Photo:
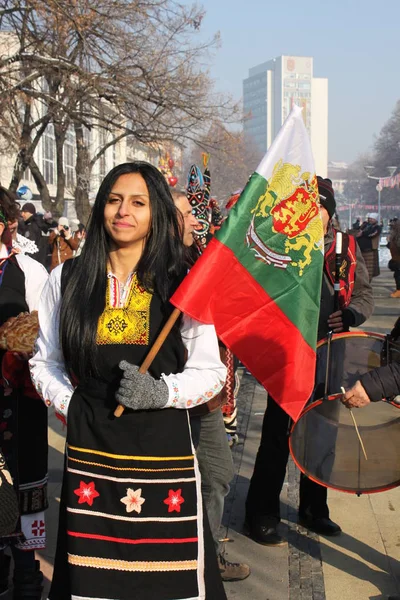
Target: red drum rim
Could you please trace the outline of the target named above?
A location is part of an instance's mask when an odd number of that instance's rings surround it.
[[[386,340],[386,336],[387,335],[375,332],[359,331],[351,331],[349,332],[336,333],[332,334],[331,343],[335,340],[340,339],[351,337],[368,337],[377,339],[382,340]],[[329,337],[326,337],[321,340],[317,342],[317,349],[323,345],[328,342]]]
[[[326,399],[318,399],[311,403],[301,414],[298,420],[291,427],[289,438],[289,448],[290,454],[297,468],[311,480],[320,485],[327,488],[346,493],[356,495],[377,493],[390,490],[400,486],[400,480],[384,487],[380,486],[376,488],[367,488],[362,490],[362,492],[358,492],[353,490],[347,490],[342,487],[328,485],[322,481],[307,472],[298,462],[294,454],[292,446],[292,434],[299,420],[311,410],[325,401],[332,401],[336,400],[342,396],[342,393],[337,393],[328,396]],[[381,339],[387,337],[381,334],[372,334],[373,336],[377,336]],[[399,404],[391,402],[387,402],[397,408],[400,408]],[[338,334],[343,337],[348,337],[348,333]]]
[[[384,341],[388,337],[384,334],[376,332],[362,331],[348,331],[350,332],[345,332],[333,334],[331,340],[331,344],[334,340],[341,339],[352,337],[368,337],[373,338]],[[317,349],[321,347],[328,342],[329,337],[325,337],[317,343],[316,347]],[[308,410],[316,405],[315,403],[319,403],[323,401],[322,399],[318,399],[312,403],[309,407],[302,412],[299,418]],[[400,404],[387,400],[382,400],[387,402],[396,408],[400,409]],[[333,394],[335,395],[328,396],[328,400],[334,400],[342,394]]]

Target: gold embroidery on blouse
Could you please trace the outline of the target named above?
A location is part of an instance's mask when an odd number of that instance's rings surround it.
[[[132,279],[129,293],[127,301],[124,307],[120,308],[115,308],[111,306],[110,299],[110,285],[108,281],[106,296],[106,307],[98,322],[97,337],[97,345],[118,344],[148,345],[149,341],[150,315],[150,306],[152,295],[141,287],[138,283],[136,273]]]

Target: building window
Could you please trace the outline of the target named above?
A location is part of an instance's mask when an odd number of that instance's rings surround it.
[[[24,172],[22,178],[24,180],[29,181],[33,181],[33,178],[29,166]]]
[[[103,152],[99,159],[99,174],[101,178],[104,178],[106,174],[106,152]],[[106,134],[104,130],[100,128],[99,133],[99,149],[102,149],[106,143]]]
[[[67,132],[63,151],[64,161],[65,179],[66,187],[73,188],[75,183],[75,161],[76,163],[75,154],[75,135],[73,130],[70,127]]]
[[[83,138],[86,148],[89,148],[92,142],[92,130],[87,128],[88,127],[83,126]]]
[[[49,124],[43,136],[42,165],[42,169],[44,178],[47,184],[54,184],[55,178],[55,144],[54,129],[52,124]]]

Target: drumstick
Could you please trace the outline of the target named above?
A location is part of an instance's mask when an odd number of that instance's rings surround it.
[[[350,414],[352,418],[353,422],[363,453],[366,460],[368,460],[364,445],[357,425],[356,420],[352,411],[352,408],[349,408]],[[340,387],[343,394],[345,394],[345,391],[344,387]]]
[[[155,357],[158,353],[164,342],[181,313],[179,309],[175,308],[171,314],[153,345],[151,349],[139,369],[139,373],[145,374],[149,368]],[[114,412],[114,417],[120,417],[123,413],[125,409],[124,405],[119,404]]]

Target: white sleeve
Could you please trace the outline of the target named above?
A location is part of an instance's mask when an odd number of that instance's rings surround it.
[[[226,368],[220,358],[218,340],[213,325],[202,324],[185,315],[182,320],[181,333],[183,342],[188,352],[188,358],[183,372],[162,377],[169,389],[169,399],[165,408],[171,407],[186,409],[205,403],[219,393],[225,384],[226,374]]]
[[[16,259],[21,269],[24,273],[25,279],[25,296],[30,312],[39,309],[39,303],[42,291],[49,277],[47,272],[43,265],[30,257],[20,253],[16,255]]]
[[[67,375],[59,339],[59,314],[61,299],[61,277],[62,265],[53,270],[43,290],[39,305],[39,321],[40,327],[39,336],[36,343],[36,353],[29,362],[32,381],[35,387],[47,406],[54,406],[57,417],[65,423],[68,407],[74,389]]]

